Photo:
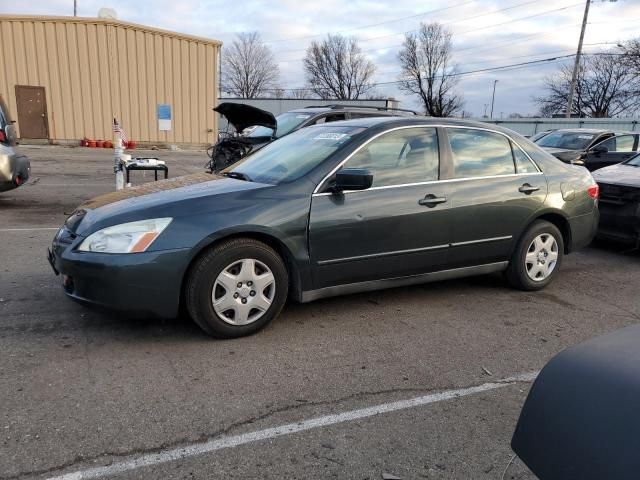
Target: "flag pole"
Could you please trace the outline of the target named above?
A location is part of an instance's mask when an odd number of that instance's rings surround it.
[[[122,160],[123,146],[121,129],[115,117],[113,120],[114,144],[114,162],[115,184],[116,190],[120,190],[124,188],[124,177],[123,173]]]

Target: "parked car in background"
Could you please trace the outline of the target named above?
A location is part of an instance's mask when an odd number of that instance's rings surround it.
[[[613,136],[601,141],[588,149],[584,157],[584,166],[591,171],[594,171],[604,167],[621,163],[636,155],[639,149],[639,143],[640,133],[617,133]]]
[[[208,165],[211,172],[217,172],[273,141],[299,129],[309,126],[350,119],[387,116],[418,115],[415,111],[384,107],[339,105],[312,106],[283,113],[277,117],[268,112],[246,104],[226,102],[216,106],[214,110],[222,115],[235,130],[224,132],[218,142],[210,147],[207,152],[211,160]]]
[[[554,131],[555,130],[546,130],[537,133],[527,138],[531,141],[535,143],[538,140],[542,138],[550,133]]]
[[[210,335],[235,338],[258,331],[278,315],[288,297],[303,303],[329,296],[502,271],[510,285],[523,290],[541,290],[557,276],[564,255],[589,243],[596,230],[598,188],[589,171],[562,164],[517,133],[477,122],[426,118],[362,118],[348,121],[324,123],[295,131],[255,152],[218,175],[203,173],[144,185],[100,196],[79,207],[56,234],[48,258],[55,272],[62,274],[64,291],[74,300],[129,311],[139,311],[165,317],[176,316],[181,302],[198,325]]]
[[[273,135],[274,139],[283,137],[285,135],[304,127],[337,121],[384,116],[414,116],[419,114],[414,111],[388,107],[362,106],[352,106],[348,105],[332,104],[333,105],[315,106],[311,106],[286,112],[276,117],[277,127],[274,135],[270,129],[258,127],[249,133],[248,137],[253,138],[265,138],[266,142]]]
[[[535,143],[565,163],[574,163],[582,165],[587,151],[593,146],[615,134],[614,131],[593,129],[560,129],[549,133],[536,140]]]
[[[17,154],[13,148],[16,143],[16,132],[14,122],[10,119],[8,109],[1,96],[0,98],[0,192],[11,190],[20,186],[28,180],[30,173],[30,162],[26,156]]]
[[[622,163],[600,169],[592,173],[600,188],[600,201],[599,205],[601,216],[598,231],[598,235],[602,237],[633,244],[640,248],[640,153]]]

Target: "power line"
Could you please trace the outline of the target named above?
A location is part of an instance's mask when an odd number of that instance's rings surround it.
[[[419,17],[452,9],[472,3],[474,3],[478,0],[468,0],[457,4],[433,10],[426,11],[416,14],[385,21],[361,26],[334,32],[334,34],[340,34],[352,31],[370,28],[391,23],[393,23],[409,19]],[[262,42],[267,44],[278,43],[290,41],[306,39],[324,36],[331,32],[326,32],[326,33],[295,37],[268,41]]]
[[[477,31],[518,22],[571,8],[582,4],[580,3],[574,4],[554,9],[548,10],[531,15],[506,21],[501,23],[484,26],[458,33],[454,33],[452,37],[464,35]],[[400,47],[404,44],[396,44],[391,45],[361,50],[363,53]],[[359,40],[363,42],[391,36],[393,36],[415,32],[416,30],[408,30],[410,31],[401,32],[385,36]],[[307,49],[293,49],[273,52],[277,54],[299,52],[305,52]],[[486,14],[476,16],[468,17],[456,20],[455,23],[473,19]],[[282,60],[282,62],[293,62],[302,61],[302,59],[292,59],[288,60]],[[491,12],[492,13],[497,13],[506,9],[502,9]],[[520,6],[533,2],[526,2],[523,4],[516,5]],[[508,9],[514,8],[517,6],[508,7]]]

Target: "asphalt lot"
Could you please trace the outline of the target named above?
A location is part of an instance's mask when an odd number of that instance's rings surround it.
[[[21,147],[32,160],[32,177],[27,185],[0,196],[0,478],[50,478],[73,472],[107,478],[298,478],[381,479],[385,473],[405,479],[526,479],[534,477],[519,460],[511,461],[510,439],[530,381],[507,378],[538,371],[556,352],[588,338],[637,322],[640,317],[637,289],[640,282],[640,254],[625,252],[621,246],[597,244],[567,257],[557,281],[543,292],[525,293],[509,289],[496,275],[334,298],[303,305],[290,304],[272,325],[253,337],[221,342],[205,337],[187,318],[168,321],[129,319],[120,315],[93,312],[67,300],[44,255],[57,227],[84,199],[113,190],[112,151],[54,147]],[[171,176],[201,171],[206,159],[204,152],[161,152],[144,152],[167,160]],[[135,172],[135,180],[152,180],[152,175]],[[472,394],[463,389],[480,385]]]

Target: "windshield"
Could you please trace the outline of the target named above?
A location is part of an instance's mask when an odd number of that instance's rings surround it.
[[[277,124],[277,128],[275,136],[277,138],[281,137],[291,132],[313,115],[310,113],[302,113],[290,112],[288,113],[284,113],[276,117]],[[272,137],[273,131],[267,127],[259,126],[249,134],[249,137]]]
[[[625,162],[623,162],[627,165],[638,167],[640,167],[640,154],[637,154]]]
[[[535,142],[538,146],[574,150],[583,150],[588,147],[595,137],[595,134],[574,132],[551,132]]]
[[[335,152],[350,142],[353,136],[365,129],[361,127],[327,126],[318,127],[314,126],[302,129],[271,143],[247,157],[242,161],[227,168],[222,172],[231,176],[261,183],[276,184],[292,181],[306,174]]]

